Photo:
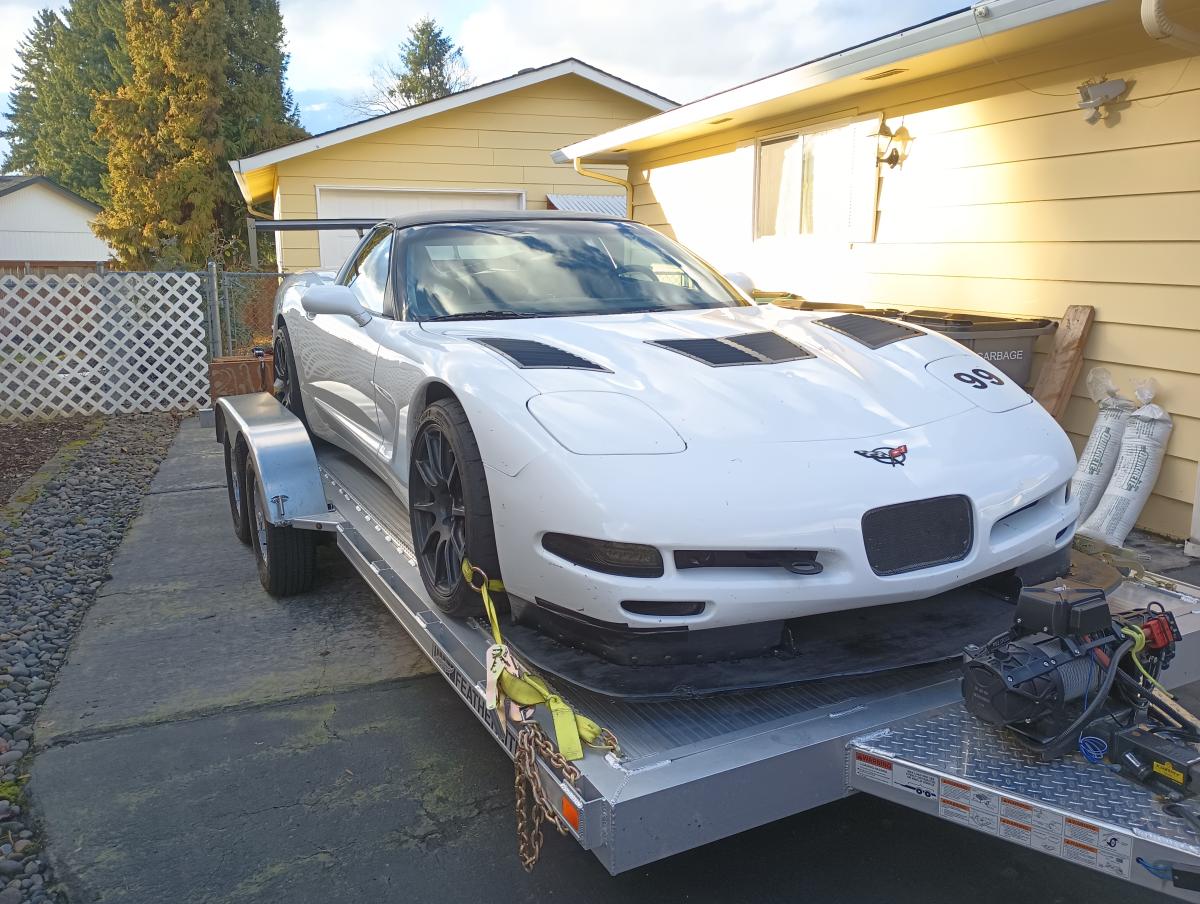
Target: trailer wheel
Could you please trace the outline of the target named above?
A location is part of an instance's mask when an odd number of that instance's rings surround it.
[[[271,596],[284,597],[304,592],[312,586],[315,567],[315,538],[312,532],[291,527],[272,524],[265,516],[267,503],[252,460],[248,459],[245,468],[245,490],[253,550],[261,583]]]
[[[246,446],[240,442],[235,448],[231,442],[230,436],[227,431],[223,443],[226,482],[230,509],[234,527],[234,533],[240,541],[248,545],[251,539],[248,514],[246,506],[245,479],[245,469],[247,454]]]
[[[464,410],[457,400],[449,398],[435,401],[426,408],[419,423],[410,460],[409,509],[415,551],[422,580],[432,601],[447,614],[458,618],[483,614],[482,599],[461,576],[461,564],[465,555],[493,579],[501,578],[489,495],[481,454]],[[507,603],[502,594],[495,594],[498,606]]]

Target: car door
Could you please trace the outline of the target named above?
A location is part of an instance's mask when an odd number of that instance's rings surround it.
[[[365,239],[339,277],[338,282],[349,287],[372,318],[363,326],[347,315],[320,314],[311,316],[315,340],[310,359],[314,365],[309,386],[322,416],[343,446],[366,460],[376,458],[380,452],[381,438],[373,375],[379,347],[378,337],[392,313],[390,279],[393,228],[380,225]]]
[[[429,358],[437,353],[435,344],[417,322],[408,320],[404,303],[404,237],[402,232],[395,238],[392,271],[392,297],[397,313],[395,318],[381,323],[378,334],[379,348],[375,366],[374,379],[382,439],[381,456],[389,464],[388,481],[402,497],[406,497],[408,480],[407,431],[410,404],[414,393],[429,372]]]

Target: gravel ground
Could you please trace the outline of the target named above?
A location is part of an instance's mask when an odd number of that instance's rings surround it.
[[[108,566],[127,528],[140,509],[141,499],[173,439],[179,420],[171,414],[114,416],[41,493],[12,527],[0,553],[0,903],[64,901],[53,889],[53,876],[38,855],[40,847],[36,819],[27,812],[22,791],[35,718],[85,612],[108,575]]]
[[[0,427],[0,506],[65,443],[78,439],[85,434],[93,419],[85,417],[77,417],[42,421],[7,423]]]

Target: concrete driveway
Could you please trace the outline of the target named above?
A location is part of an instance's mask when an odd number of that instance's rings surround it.
[[[220,449],[194,420],[186,422],[112,568],[113,578],[92,608],[37,725],[31,800],[45,827],[49,855],[73,902],[379,901],[768,902],[779,900],[1004,903],[1035,893],[1040,904],[1081,900],[1135,903],[1163,900],[1091,872],[861,795],[614,878],[572,843],[550,833],[538,870],[527,876],[516,861],[511,764],[332,547],[322,548],[322,579],[314,592],[288,600],[272,600],[258,587],[252,555],[230,531]]]

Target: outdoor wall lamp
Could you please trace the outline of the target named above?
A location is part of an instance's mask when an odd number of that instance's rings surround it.
[[[875,135],[878,145],[877,162],[886,163],[890,168],[894,168],[903,162],[907,157],[912,138],[906,127],[902,125],[894,131],[881,119],[879,127]]]

